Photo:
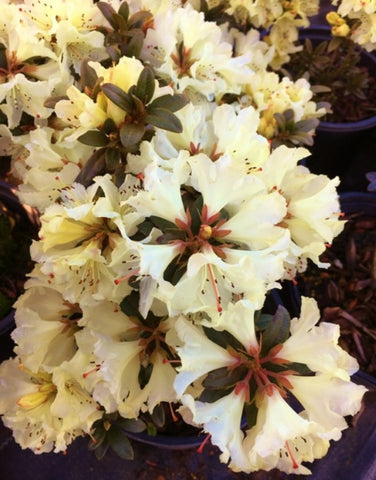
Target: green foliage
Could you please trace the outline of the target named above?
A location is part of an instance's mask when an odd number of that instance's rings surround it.
[[[314,132],[319,123],[318,118],[310,118],[296,122],[294,112],[291,108],[281,113],[275,113],[274,117],[276,121],[276,130],[275,135],[272,141],[272,147],[273,149],[281,145],[285,145],[289,147],[304,145],[313,146],[313,138],[310,132]]]
[[[339,122],[344,121],[355,121],[375,114],[376,108],[376,83],[363,60],[360,47],[347,37],[335,37],[328,41],[323,41],[319,43],[314,43],[309,38],[305,40],[303,50],[292,54],[290,60],[280,71],[296,80],[300,78],[307,78],[311,84],[314,95],[313,100],[317,103],[324,102],[330,105],[333,111],[324,118],[329,121]]]
[[[96,421],[93,425],[91,437],[91,441],[89,443],[89,449],[93,450],[98,460],[102,460],[109,449],[113,450],[117,455],[126,460],[131,460],[134,458],[134,454],[132,446],[127,436],[127,432],[131,432],[135,433],[144,431],[146,427],[145,423],[140,419],[127,419],[122,417],[117,413],[105,414],[103,415],[102,419]]]

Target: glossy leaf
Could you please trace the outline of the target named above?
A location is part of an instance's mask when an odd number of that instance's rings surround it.
[[[134,32],[133,30],[129,40],[128,41],[125,45],[121,47],[123,55],[130,57],[132,57],[139,58],[140,56],[144,40],[144,36],[141,30],[135,30]]]
[[[121,430],[119,427],[112,425],[108,433],[108,440],[109,444],[114,452],[120,457],[126,460],[132,460],[134,457],[134,452],[131,444],[128,438],[122,429]]]
[[[112,148],[107,148],[105,154],[106,169],[110,172],[113,172],[119,164],[121,159],[120,153],[118,149]]]
[[[142,71],[138,79],[135,91],[135,95],[145,104],[149,103],[153,96],[155,89],[155,80],[153,72],[150,67],[145,67]]]
[[[141,124],[129,123],[130,124],[125,124],[121,127],[120,132],[120,139],[123,146],[127,149],[133,146],[138,144],[141,140],[145,132],[145,125]]]
[[[140,385],[141,391],[149,382],[152,374],[153,368],[153,363],[149,363],[145,368],[141,363],[138,376],[139,387]]]
[[[119,87],[116,84],[106,83],[101,86],[103,92],[107,98],[120,108],[129,114],[131,114],[134,108],[134,104],[130,96]]]
[[[278,344],[282,343],[288,339],[290,332],[290,323],[291,321],[290,316],[286,308],[281,305],[279,305],[275,314],[265,330],[263,331],[262,340],[262,349],[263,353],[267,353],[271,348]]]
[[[85,87],[94,88],[95,85],[98,79],[98,77],[94,69],[88,64],[89,60],[88,59],[84,59],[81,63],[80,68],[80,81],[82,89],[83,91]]]
[[[177,111],[184,107],[189,101],[184,95],[178,94],[173,95],[167,94],[156,98],[150,105],[150,108],[154,109],[155,108],[160,108],[168,110],[171,112]]]
[[[120,304],[121,311],[127,315],[128,316],[133,316],[138,318],[140,317],[139,306],[139,292],[135,291],[132,291],[129,295],[122,300]]]
[[[164,407],[162,403],[160,403],[155,406],[151,415],[152,420],[155,426],[159,427],[160,428],[164,426],[166,420]]]
[[[113,28],[116,28],[116,22],[113,22],[112,17],[114,15],[116,15],[116,12],[112,6],[105,2],[100,1],[96,3],[96,4],[102,14],[110,24]]]
[[[252,428],[256,423],[257,421],[258,410],[254,402],[251,403],[249,402],[244,405],[244,411],[246,419],[248,429]]]
[[[98,130],[91,130],[78,137],[78,141],[86,145],[94,146],[95,147],[101,147],[106,146],[108,142],[108,138],[107,137],[102,131]]]
[[[90,185],[94,177],[100,174],[103,174],[105,170],[105,149],[100,149],[93,154],[86,163],[83,167],[81,171],[76,178],[74,182],[80,183],[86,187]]]
[[[208,373],[204,380],[203,379],[202,385],[207,389],[220,389],[232,387],[234,386],[245,377],[247,373],[247,369],[241,368],[241,367],[234,369],[229,370],[226,366],[212,371]]]
[[[131,419],[120,417],[117,421],[116,423],[122,428],[127,431],[134,433],[139,433],[145,430],[146,426],[144,422],[140,419]]]
[[[159,108],[147,108],[146,118],[146,122],[156,127],[176,133],[181,133],[183,129],[182,125],[180,121],[174,114],[169,111],[165,109]]]
[[[209,403],[213,403],[218,400],[231,393],[234,390],[231,388],[229,389],[204,389],[200,395],[198,399],[199,401]]]
[[[120,6],[118,11],[118,15],[119,14],[123,17],[125,21],[128,21],[129,15],[129,6],[127,2],[125,0]]]

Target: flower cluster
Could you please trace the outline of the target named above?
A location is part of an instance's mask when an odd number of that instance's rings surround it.
[[[35,264],[24,293],[16,302],[15,357],[0,365],[0,412],[20,445],[37,453],[63,451],[79,435],[89,434],[100,457],[109,446],[124,456],[125,430],[141,430],[159,416],[167,404],[188,423],[207,432],[221,451],[221,461],[237,472],[277,468],[287,472],[310,473],[303,463],[324,456],[331,440],[338,440],[347,425],[344,417],[358,412],[365,388],[352,383],[350,377],[357,369],[356,361],[338,346],[339,328],[319,321],[319,312],[314,299],[302,298],[301,314],[292,319],[283,305],[266,312],[266,305],[283,281],[292,281],[311,261],[324,268],[318,257],[343,229],[336,188],[340,180],[311,173],[301,162],[310,153],[305,148],[273,141],[279,113],[292,112],[307,132],[315,130],[308,118],[316,119],[322,112],[311,100],[309,84],[303,79],[294,83],[266,70],[265,52],[272,61],[274,53],[253,28],[245,32],[234,27],[242,2],[230,2],[234,21],[220,25],[208,19],[217,6],[201,11],[194,2],[150,1],[63,2],[57,11],[52,0],[16,2],[1,0],[7,20],[1,28],[2,123],[2,153],[12,156],[12,173],[20,179],[19,196],[40,211],[39,239],[32,244],[31,254]],[[272,19],[297,8],[304,20],[306,2],[276,2],[282,11],[269,11]],[[261,25],[272,21],[255,1],[255,10],[247,13]],[[299,145],[299,134],[290,141]]]
[[[376,7],[375,2],[368,0],[340,0],[332,0],[332,4],[338,8],[328,14],[328,20],[332,27],[332,33],[336,36],[349,36],[355,43],[360,45],[368,51],[372,51],[376,49]]]

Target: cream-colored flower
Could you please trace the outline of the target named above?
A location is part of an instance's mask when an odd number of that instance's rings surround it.
[[[231,158],[225,155],[214,162],[204,154],[199,154],[186,159],[186,152],[181,152],[172,172],[151,164],[145,169],[144,188],[128,201],[144,218],[156,216],[166,220],[173,226],[158,234],[154,230],[152,235],[138,244],[141,275],[151,275],[159,284],[159,297],[169,304],[170,314],[207,309],[221,310],[237,295],[249,298],[261,307],[265,293],[280,278],[283,261],[289,241],[289,236],[286,230],[277,226],[285,214],[285,201],[280,195],[265,194],[264,185],[254,176],[242,172]],[[183,201],[186,185],[194,190],[196,198],[202,198],[202,207],[197,207],[200,217],[198,225],[192,227],[191,213],[184,211]],[[182,276],[176,281],[165,280],[164,273],[172,261],[182,262]],[[168,241],[164,241],[163,233],[167,235]]]
[[[222,40],[221,29],[213,22],[205,21],[203,13],[195,11],[187,2],[186,7],[172,10],[155,15],[153,28],[148,29],[145,40],[142,56],[143,61],[150,61],[160,75],[167,77],[173,84],[174,89],[181,92],[191,89],[204,95],[211,100],[217,95],[230,91],[236,93],[240,93],[240,86],[245,83],[251,72],[247,64],[250,60],[250,56],[246,55],[233,57],[231,44]]]
[[[312,298],[302,297],[302,304],[300,318],[295,318],[291,320],[291,335],[283,344],[278,356],[292,362],[299,362],[305,364],[313,371],[330,374],[336,376],[345,380],[349,380],[349,376],[356,372],[359,368],[356,359],[352,357],[338,345],[339,332],[339,326],[332,323],[322,322],[317,325],[320,317],[320,313],[316,301]]]
[[[12,338],[16,343],[15,352],[21,359],[23,364],[32,371],[44,370],[50,372],[64,361],[72,359],[77,347],[75,342],[74,333],[78,330],[77,321],[81,316],[80,306],[71,304],[63,299],[61,292],[47,282],[52,280],[47,278],[44,286],[30,286],[15,304],[16,312],[15,316],[17,328],[12,332]]]
[[[298,161],[309,154],[308,150],[302,148],[290,149],[282,145],[274,150],[264,165],[262,171],[253,173],[263,180],[271,191],[278,191],[285,198],[287,206],[287,213],[280,225],[288,229],[292,239],[290,254],[286,262],[287,278],[295,275],[296,270],[300,271],[306,269],[304,259],[309,258],[319,266],[323,267],[328,266],[319,261],[319,256],[333,240],[343,229],[345,223],[339,220],[340,214],[339,198],[336,188],[339,182],[338,177],[331,180],[326,176],[310,173],[306,167],[298,165]]]
[[[19,364],[18,357],[3,362],[0,366],[0,411],[3,416],[3,423],[13,430],[13,435],[22,448],[30,448],[36,453],[65,451],[68,445],[78,436],[88,434],[94,421],[102,416],[97,405],[85,389],[75,370],[78,366],[76,360],[65,362],[54,370],[53,376],[43,371],[32,372]]]

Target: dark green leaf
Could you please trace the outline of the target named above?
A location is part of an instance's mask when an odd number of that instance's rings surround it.
[[[102,460],[106,454],[109,447],[109,444],[107,438],[96,448],[95,448],[94,452],[97,459],[98,460]]]
[[[160,108],[174,112],[179,110],[185,106],[189,101],[184,95],[178,94],[173,95],[167,94],[156,98],[149,106],[149,109]]]
[[[109,444],[114,452],[120,457],[127,460],[132,460],[134,457],[134,452],[129,440],[123,430],[116,426],[112,425],[108,433],[108,438]]]
[[[143,238],[147,237],[150,233],[154,225],[151,223],[149,219],[144,220],[144,221],[137,225],[138,231],[142,236],[142,238]],[[138,239],[138,235],[136,233],[136,235]]]
[[[145,368],[141,363],[138,376],[138,380],[140,388],[143,389],[148,383],[151,377],[153,369],[153,363],[149,363]]]
[[[128,148],[138,144],[141,141],[146,129],[145,125],[141,124],[129,123],[130,124],[125,124],[121,127],[120,132],[120,138],[122,145],[126,148]]]
[[[147,434],[151,436],[156,436],[157,434],[157,430],[156,426],[152,423],[151,422],[147,424]]]
[[[262,349],[263,353],[267,353],[271,348],[286,341],[289,336],[290,332],[290,323],[291,321],[289,313],[286,308],[281,305],[279,305],[275,314],[267,327],[263,332],[262,341]]]
[[[98,147],[102,147],[107,145],[108,141],[108,139],[106,135],[101,131],[97,130],[91,130],[78,137],[78,141],[86,145],[88,145]]]
[[[159,427],[160,428],[164,426],[166,420],[164,407],[162,403],[160,403],[155,406],[151,415],[152,420],[155,426]]]
[[[249,402],[244,404],[244,411],[246,418],[247,424],[247,428],[249,429],[253,427],[256,423],[257,422],[257,418],[258,410],[254,402],[251,403]]]
[[[239,367],[235,369],[230,370],[226,367],[222,367],[212,371],[208,373],[202,384],[206,389],[220,389],[232,387],[234,386],[246,376],[247,372],[246,368]]]
[[[230,346],[238,350],[243,350],[244,347],[233,335],[226,331],[219,331],[212,328],[204,327],[203,328],[206,335],[210,340],[226,349],[229,345]]]
[[[106,168],[108,172],[113,172],[119,164],[120,160],[120,153],[118,149],[112,148],[108,148],[106,149],[105,158]]]
[[[98,79],[98,77],[94,69],[88,64],[89,60],[88,59],[84,59],[81,63],[80,68],[80,81],[82,89],[83,91],[87,86],[91,89],[93,89]]]
[[[155,88],[155,80],[153,70],[149,67],[145,67],[142,71],[138,79],[135,91],[135,95],[145,104],[149,103],[154,94]]]
[[[153,18],[152,14],[149,11],[145,10],[140,10],[131,16],[128,20],[128,24],[129,28],[137,28],[141,29],[143,25],[143,23]]]
[[[177,133],[181,133],[183,129],[182,125],[180,121],[174,114],[167,110],[160,108],[155,108],[151,109],[147,108],[147,113],[145,118],[147,123],[159,128]]]
[[[89,159],[83,167],[81,171],[74,181],[80,183],[86,187],[90,185],[94,177],[100,174],[103,174],[105,170],[105,149],[103,148],[93,153],[93,154]]]
[[[133,290],[130,294],[121,301],[120,306],[122,312],[129,316],[134,316],[138,318],[141,316],[139,310],[139,292]]]
[[[111,101],[120,108],[127,112],[129,114],[131,114],[134,108],[134,104],[130,96],[119,87],[116,84],[106,83],[101,86],[103,92],[106,96]]]
[[[102,14],[110,24],[113,28],[116,28],[117,23],[112,21],[112,16],[117,14],[116,13],[116,12],[112,6],[105,2],[99,1],[96,5],[100,10]]]
[[[138,433],[143,431],[147,428],[146,427],[145,423],[140,419],[129,419],[120,417],[117,422],[118,425],[125,430],[134,433]]]
[[[198,399],[199,401],[207,403],[212,403],[220,399],[229,394],[230,394],[233,389],[231,388],[229,389],[220,389],[216,390],[212,389],[204,389]]]
[[[61,100],[68,100],[68,96],[64,95],[60,95],[62,96],[56,96],[50,97],[45,100],[43,104],[44,107],[49,108],[55,108],[56,104]]]
[[[94,438],[90,440],[89,445],[89,450],[94,450],[96,449],[105,441],[107,432],[106,431],[104,427],[102,421],[95,429],[95,430],[92,436]]]
[[[128,21],[129,15],[129,6],[127,2],[125,0],[120,6],[118,12],[124,19],[126,21]]]
[[[111,118],[107,118],[104,123],[103,126],[103,130],[107,135],[111,133],[113,133],[117,131],[117,127],[115,123]]]
[[[144,36],[141,30],[134,30],[136,31],[132,31],[132,35],[128,41],[125,45],[121,47],[123,55],[130,57],[139,58],[140,56],[144,40]]]
[[[166,232],[168,230],[177,230],[178,228],[176,224],[172,222],[161,217],[155,216],[153,215],[149,217],[149,219],[153,224],[155,227],[159,228],[162,232]]]
[[[112,26],[117,30],[123,32],[127,30],[128,29],[127,24],[127,23],[123,17],[124,16],[117,14],[119,13],[116,13],[111,16],[111,18]]]
[[[265,330],[270,323],[273,319],[273,315],[267,314],[262,314],[256,317],[255,315],[255,325],[258,330]]]

